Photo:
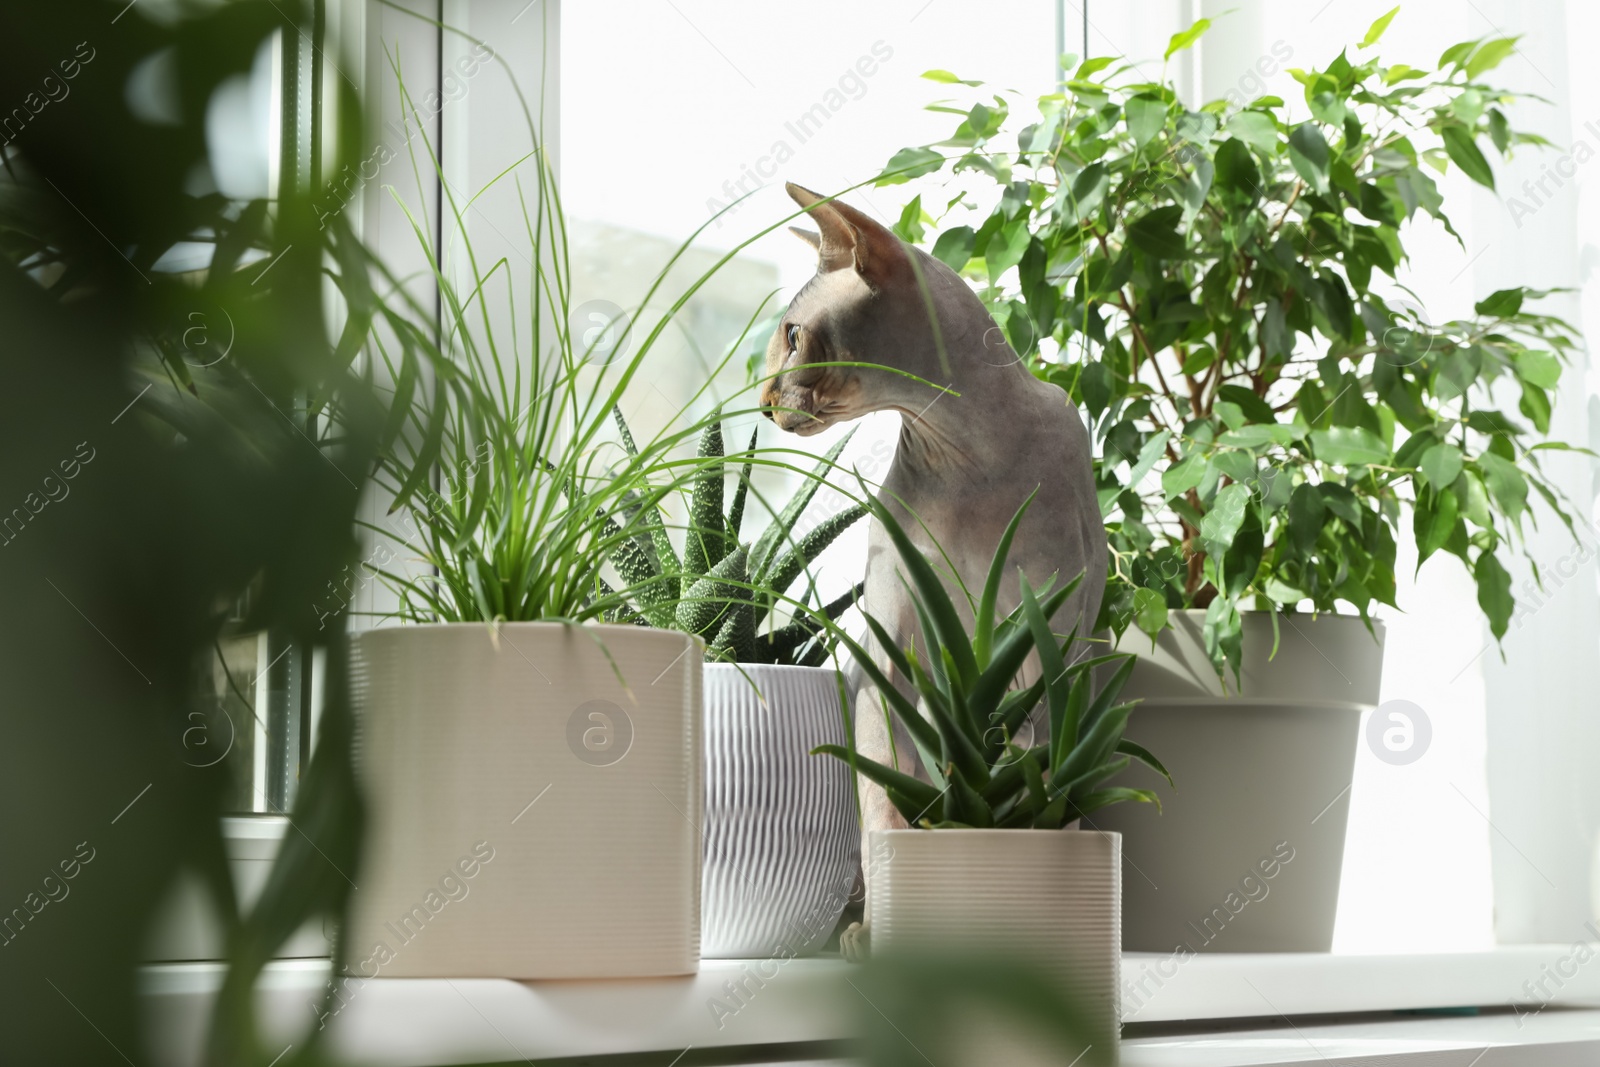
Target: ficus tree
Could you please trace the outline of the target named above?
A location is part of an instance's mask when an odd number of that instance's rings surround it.
[[[1515,50],[1514,37],[1466,41],[1444,50],[1433,70],[1382,61],[1372,52],[1398,8],[1321,69],[1290,69],[1304,100],[1263,95],[1238,107],[1221,100],[1190,109],[1165,79],[1151,82],[1109,57],[1079,62],[1019,129],[1009,95],[932,108],[960,116],[948,140],[898,151],[879,184],[944,175],[947,198],[922,185],[897,223],[903,239],[932,242],[932,253],[974,282],[1017,352],[1040,377],[1062,385],[1093,421],[1098,494],[1113,553],[1101,624],[1159,634],[1174,608],[1204,609],[1207,646],[1219,671],[1240,661],[1241,609],[1353,609],[1366,619],[1374,604],[1394,605],[1397,537],[1413,537],[1419,562],[1441,552],[1458,557],[1476,579],[1479,602],[1496,637],[1505,634],[1514,606],[1504,555],[1517,547],[1535,494],[1570,528],[1570,508],[1540,465],[1550,424],[1552,399],[1576,335],[1571,325],[1538,307],[1546,293],[1513,286],[1479,301],[1470,317],[1435,323],[1400,279],[1414,225],[1427,218],[1460,240],[1445,211],[1436,177],[1455,167],[1480,186],[1496,187],[1489,157],[1548,142],[1510,124],[1511,93],[1483,80]],[[1193,44],[1210,25],[1204,21],[1173,37],[1166,58]],[[980,85],[933,70],[924,76],[966,93]]]

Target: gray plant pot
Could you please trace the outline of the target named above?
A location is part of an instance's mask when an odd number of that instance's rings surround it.
[[[814,952],[828,939],[848,901],[861,847],[847,765],[835,758],[808,754],[819,743],[847,744],[835,672],[831,668],[787,666],[708,664],[704,670],[706,760],[705,845],[702,872],[702,957],[707,958],[785,958]]]
[[[1236,692],[1230,671],[1226,695],[1204,651],[1202,611],[1181,611],[1151,651],[1149,637],[1130,630],[1119,646],[1141,656],[1122,698],[1142,700],[1130,719],[1127,736],[1150,749],[1172,771],[1177,791],[1137,763],[1111,784],[1156,788],[1165,810],[1142,804],[1118,804],[1091,817],[1095,828],[1122,833],[1124,857],[1123,946],[1126,951],[1183,952],[1329,951],[1332,942],[1354,761],[1362,715],[1376,705],[1381,677],[1383,626],[1374,621],[1375,637],[1356,616],[1279,614],[1275,656],[1272,614],[1251,612],[1244,615],[1241,684]]]

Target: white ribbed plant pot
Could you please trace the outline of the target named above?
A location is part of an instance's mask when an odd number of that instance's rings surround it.
[[[370,804],[367,846],[352,918],[349,970],[370,977],[606,978],[686,974],[698,970],[702,779],[701,643],[683,634],[639,627],[517,623],[401,626],[370,631],[356,638],[354,687],[358,712],[357,766]]]
[[[1128,880],[1123,912],[1124,948],[1129,951],[1326,952],[1331,948],[1360,721],[1377,703],[1381,677],[1384,625],[1373,622],[1376,640],[1357,616],[1279,614],[1276,656],[1271,614],[1244,612],[1240,685],[1229,670],[1226,694],[1204,650],[1202,610],[1173,612],[1171,628],[1161,634],[1153,651],[1148,637],[1130,629],[1119,647],[1140,657],[1120,699],[1140,699],[1125,733],[1160,758],[1176,782],[1176,790],[1138,763],[1109,784],[1156,789],[1165,810],[1142,804],[1117,804],[1092,816],[1097,827],[1122,833],[1129,866],[1141,874]]]
[[[847,744],[836,673],[832,668],[742,664],[708,664],[704,670],[706,758],[705,844],[702,899],[702,955],[706,958],[784,958],[812,953],[828,939],[848,901],[859,859],[860,840],[847,765],[832,757],[808,755],[817,744]]]
[[[1098,1032],[1115,1037],[1119,1028],[1122,888],[1119,834],[1076,829],[1044,830],[943,829],[871,831],[868,903],[873,956],[903,950],[949,949],[1033,960],[1058,979],[1062,990]]]

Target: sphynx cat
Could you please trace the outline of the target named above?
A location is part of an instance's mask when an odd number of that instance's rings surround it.
[[[1028,495],[1037,491],[1010,550],[1011,574],[1020,567],[1034,587],[1084,574],[1082,584],[1053,620],[1056,631],[1090,632],[1106,582],[1106,540],[1093,482],[1090,435],[1064,391],[1030,374],[969,285],[945,264],[903,242],[863,212],[790,183],[787,192],[816,222],[819,232],[794,230],[818,249],[818,273],[796,294],[768,346],[762,406],[779,427],[806,437],[873,411],[892,410],[902,415],[898,447],[879,496],[941,573],[948,559],[973,597],[981,589],[1003,530]],[[896,573],[897,555],[884,529],[871,523],[863,609],[910,642],[920,630],[906,588]],[[870,689],[856,695],[856,746],[863,755],[927,778],[910,735],[896,722],[891,728]],[[881,788],[862,779],[863,857],[870,855],[866,833],[908,826]],[[863,955],[867,931],[853,925],[840,942],[846,957]],[[1006,614],[1020,602],[1020,586],[1014,576],[1003,585],[998,610]],[[970,614],[959,586],[946,576],[955,603]],[[871,367],[816,366],[848,362],[875,364]],[[895,679],[910,694],[909,680]]]

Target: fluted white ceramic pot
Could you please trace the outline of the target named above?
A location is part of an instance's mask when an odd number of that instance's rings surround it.
[[[1060,989],[1081,1011],[1100,1041],[1114,1043],[1119,1029],[1121,933],[1121,835],[1087,830],[910,829],[870,832],[870,887],[868,898],[872,954],[876,957],[902,951],[950,950],[1029,960],[1057,978]]]
[[[847,744],[836,672],[832,668],[741,664],[707,664],[704,669],[706,761],[705,836],[702,888],[702,953],[705,958],[784,958],[814,952],[827,940],[842,913],[854,881],[860,847],[848,767],[836,758],[808,755],[819,743]]]
[[[357,767],[370,806],[367,850],[355,899],[347,966],[364,977],[618,978],[692,973],[698,969],[702,781],[702,643],[681,633],[631,626],[513,623],[398,626],[371,631],[356,637],[354,687],[358,714]]]

